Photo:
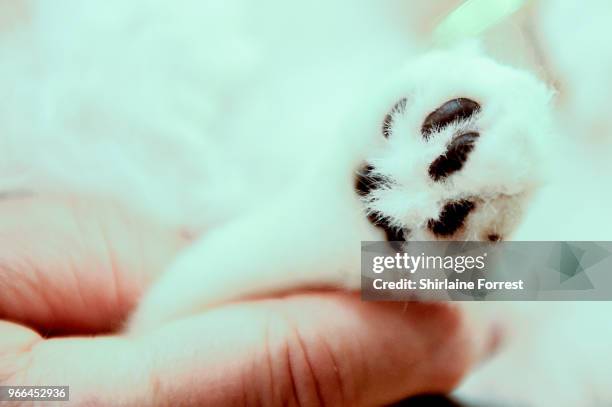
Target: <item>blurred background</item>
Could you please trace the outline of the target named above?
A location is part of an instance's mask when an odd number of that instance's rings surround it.
[[[80,188],[91,193],[115,195],[165,221],[182,225],[202,213],[193,229],[200,232],[279,192],[295,178],[339,128],[359,96],[375,90],[387,76],[430,47],[432,31],[462,0],[367,0],[357,3],[347,0],[302,2],[227,0],[165,2],[158,0],[87,2],[72,0],[0,0],[0,150],[5,154],[0,166],[0,186],[7,190],[23,183],[34,189]],[[488,53],[499,60],[532,71],[556,90],[555,109],[558,137],[550,147],[549,182],[537,196],[514,240],[612,240],[612,112],[612,2],[605,0],[534,0],[479,35]],[[612,303],[572,303],[513,303],[510,310],[500,307],[499,318],[512,321],[508,346],[469,377],[456,393],[468,405],[612,406],[612,350]]]

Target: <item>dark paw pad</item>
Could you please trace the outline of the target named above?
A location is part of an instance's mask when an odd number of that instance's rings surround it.
[[[469,154],[473,149],[479,134],[475,132],[469,132],[471,133],[462,134],[454,138],[448,146],[446,152],[433,161],[429,167],[428,172],[431,178],[435,181],[439,181],[447,177],[453,173],[460,170],[467,160]]]
[[[388,181],[381,177],[373,173],[374,168],[370,165],[364,165],[358,172],[356,177],[355,188],[358,195],[365,196],[374,190],[388,185]],[[402,242],[406,240],[404,234],[404,230],[398,228],[392,227],[387,218],[378,213],[371,213],[368,217],[369,221],[375,226],[381,228],[385,233],[387,241],[398,241]]]
[[[480,135],[476,132],[469,132],[462,134],[456,135],[453,139],[447,146],[446,151],[431,163],[428,170],[429,176],[435,181],[440,181],[444,179],[462,168],[468,157],[474,148],[476,140]],[[422,126],[421,132],[426,141],[434,131],[442,129],[452,123],[459,121],[468,119],[480,111],[480,105],[476,102],[470,99],[464,98],[459,98],[448,101],[427,116]]]
[[[445,103],[427,116],[422,126],[421,131],[424,138],[428,139],[431,133],[441,129],[456,121],[465,120],[477,113],[480,109],[480,105],[476,102],[470,99],[464,98],[456,98]]]
[[[394,116],[399,113],[403,113],[405,110],[407,102],[407,98],[402,98],[397,102],[385,117],[383,121],[382,130],[383,135],[387,138],[390,136],[393,123]]]
[[[438,220],[429,219],[428,224],[428,229],[437,236],[448,237],[454,234],[463,226],[466,219],[470,212],[475,208],[475,204],[473,202],[466,200],[448,202],[443,208],[441,212]]]
[[[503,240],[502,236],[498,235],[500,234],[492,233],[491,233],[486,236],[486,237],[488,241],[493,242],[498,242]]]
[[[355,189],[360,196],[365,196],[371,192],[371,191],[381,187],[381,186],[385,184],[385,180],[382,178],[372,173],[375,168],[369,164],[365,165],[357,172],[355,184]]]

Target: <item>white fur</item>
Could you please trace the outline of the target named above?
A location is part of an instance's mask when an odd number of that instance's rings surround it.
[[[407,105],[403,112],[395,113],[393,130],[388,142],[381,146],[380,151],[368,152],[368,162],[374,164],[376,174],[394,181],[393,187],[376,191],[369,203],[369,209],[387,215],[395,226],[412,230],[411,239],[419,240],[435,238],[426,229],[427,219],[436,219],[446,202],[477,197],[479,203],[475,214],[481,221],[470,224],[462,234],[453,236],[462,240],[483,240],[483,232],[509,237],[530,194],[543,181],[547,150],[550,146],[552,128],[550,106],[551,94],[547,87],[526,72],[499,64],[479,54],[476,49],[464,48],[451,52],[433,52],[415,61],[410,61],[407,67],[391,85],[399,95],[407,96]],[[446,151],[446,146],[454,136],[476,130],[480,135],[474,150],[461,170],[443,182],[432,182],[427,172],[430,163]],[[469,120],[455,123],[431,134],[426,141],[421,133],[422,122],[430,112],[448,100],[461,97],[473,99],[481,105],[481,111]],[[470,214],[470,221],[476,217]]]
[[[327,169],[336,169],[334,152],[353,145],[352,136],[371,126],[373,136],[380,127],[379,117],[408,89],[391,80],[390,90],[369,103],[368,96],[415,53],[409,30],[414,26],[427,29],[427,20],[418,15],[427,8],[437,15],[444,10],[437,2],[402,2],[392,17],[384,12],[393,1],[372,0],[358,3],[346,0],[297,2],[232,0],[167,2],[143,0],[94,2],[37,0],[28,2],[35,20],[22,32],[2,34],[0,46],[0,134],[0,185],[3,191],[22,187],[40,193],[89,194],[117,200],[177,229],[186,228],[201,232],[241,215],[225,232],[220,228],[178,258],[174,267],[192,274],[182,282],[196,281],[195,287],[185,287],[185,303],[171,286],[166,292],[160,287],[171,276],[171,269],[158,283],[138,314],[151,326],[222,299],[252,291],[323,282],[354,282],[358,275],[334,262],[340,257],[352,268],[359,238],[381,238],[361,217],[350,223],[357,210],[348,183],[334,190],[338,178],[351,179],[347,173],[338,173],[326,186],[302,181],[305,166],[315,172],[322,148],[333,136],[346,136],[339,150],[330,149]],[[445,135],[439,134],[428,152],[415,131],[427,111],[458,90],[478,91],[492,105],[506,112],[494,122],[473,122],[478,129],[506,128],[501,120],[507,115],[528,115],[528,121],[511,124],[520,126],[545,117],[530,114],[531,98],[525,98],[502,76],[486,75],[487,69],[470,72],[468,85],[451,80],[456,60],[431,72],[448,76],[447,86],[427,80],[403,83],[421,89],[406,113],[406,139],[393,139],[400,150],[368,150],[367,158],[375,159],[378,151],[394,162],[394,169],[424,174],[426,161],[440,151]],[[566,55],[574,89],[583,93],[574,102],[599,119],[606,104],[582,104],[594,92],[607,95],[602,71],[594,80],[586,70],[601,52],[566,27],[573,26],[576,14],[549,2],[555,10],[569,14],[558,26],[551,25],[549,45],[560,53],[568,48],[568,37],[581,39]],[[553,201],[561,207],[550,217],[550,198],[530,218],[531,229],[523,237],[559,238],[561,231],[571,231],[563,238],[593,238],[582,217],[575,215],[570,229],[563,229],[567,213],[584,204],[574,189],[583,185],[583,174],[576,177],[570,188],[565,179]],[[439,200],[454,195],[454,190],[434,192],[421,177],[420,194],[398,191],[389,213],[410,202],[424,209],[414,219],[435,215]],[[555,347],[571,354],[574,321],[582,321],[589,309],[565,323],[566,346],[559,345],[558,329],[528,349],[530,356]],[[564,365],[556,371],[568,371],[572,380],[551,380],[543,404],[577,405],[562,398],[576,381],[572,366]],[[534,384],[551,372],[535,358],[505,370],[507,385],[516,380],[517,371],[539,371],[538,378],[523,377]],[[507,150],[513,170],[522,169],[524,146],[511,144],[499,131],[489,144]],[[239,278],[224,266],[267,273],[267,280],[251,279],[252,287],[240,292]],[[477,177],[483,192],[499,176],[503,187],[523,189],[527,184],[513,185],[511,172]],[[533,306],[523,316],[540,312],[546,321],[555,309]],[[326,193],[301,202],[296,198],[316,187]],[[410,60],[411,73],[427,77],[429,69]],[[592,224],[600,222],[606,200],[600,199],[601,207],[589,214]],[[213,284],[200,303],[194,297],[205,281]],[[146,313],[166,304],[178,307],[158,316]],[[518,140],[535,143],[526,137],[541,127],[536,121]],[[355,134],[343,121],[360,118]],[[606,39],[605,24],[597,24],[598,40]],[[299,274],[277,272],[297,263]],[[268,231],[272,242],[260,243],[261,229]],[[524,334],[537,340],[539,323]],[[354,112],[354,104],[365,106],[368,116]],[[610,237],[605,228],[596,228],[602,241]],[[229,256],[214,258],[216,244]],[[584,3],[575,1],[577,10],[589,13]],[[467,179],[461,193],[476,187]],[[587,326],[582,343],[592,343]],[[596,201],[588,187],[579,190]],[[591,325],[601,327],[607,322],[596,320]],[[589,90],[579,86],[590,78]],[[592,365],[582,366],[585,378]],[[477,390],[493,388],[488,381]],[[346,236],[355,228],[361,236]],[[473,154],[484,153],[484,143]],[[525,387],[510,387],[521,394]],[[293,184],[294,196],[285,192]],[[587,58],[574,57],[580,50]],[[495,150],[490,160],[500,158]],[[381,136],[375,144],[385,145]],[[481,85],[488,80],[493,88]]]
[[[381,232],[366,222],[366,211],[353,188],[356,169],[367,159],[379,167],[379,172],[395,182],[378,197],[372,206],[404,226],[421,228],[421,233],[415,230],[416,238],[424,238],[426,220],[437,218],[445,201],[469,197],[479,199],[478,207],[464,237],[481,240],[491,233],[510,233],[519,222],[515,212],[521,212],[526,195],[537,183],[542,144],[550,135],[549,94],[545,87],[525,73],[499,65],[475,52],[460,49],[433,53],[410,64],[386,90],[372,95],[363,109],[350,116],[347,124],[334,139],[321,146],[321,157],[288,192],[225,226],[206,235],[178,258],[176,262],[143,299],[132,323],[134,330],[145,330],[155,325],[227,300],[308,285],[345,286],[354,289],[359,288],[359,241],[380,240]],[[470,97],[481,102],[482,112],[465,126],[476,127],[482,135],[464,168],[445,182],[434,182],[426,175],[429,164],[444,151],[443,147],[456,126],[431,134],[432,144],[423,140],[420,128],[426,116],[444,102],[457,97]],[[382,137],[381,122],[393,102],[405,97],[410,100],[388,139]],[[516,104],[519,97],[530,102]],[[213,273],[212,278],[204,278],[203,273]],[[457,66],[449,72],[447,66]]]
[[[333,133],[355,95],[372,88],[374,83],[365,79],[382,73],[403,59],[412,46],[399,35],[399,28],[388,23],[384,10],[374,6],[353,9],[347,0],[331,4],[321,0],[296,5],[270,0],[255,3],[245,0],[185,1],[179,6],[161,1],[111,1],[100,4],[69,0],[56,3],[34,1],[28,4],[32,20],[22,31],[4,34],[1,48],[0,84],[4,94],[0,101],[3,158],[0,185],[5,189],[30,189],[42,193],[78,193],[114,198],[174,227],[192,229],[199,232],[279,194],[316,152],[317,140],[322,143]],[[348,26],[369,27],[353,33],[343,29]],[[336,20],[341,11],[343,20],[340,26]]]
[[[394,137],[382,152],[385,163],[407,171],[391,175],[413,190],[384,200],[403,219],[421,224],[437,215],[444,199],[474,193],[487,202],[491,194],[516,194],[529,188],[528,178],[509,173],[523,170],[516,157],[499,166],[496,183],[489,177],[453,177],[452,183],[432,186],[423,181],[427,164],[440,150],[446,136],[438,134],[429,147],[418,143],[414,129],[439,103],[466,92],[485,103],[478,127],[490,134],[473,153],[483,157],[469,162],[465,170],[475,175],[496,158],[486,156],[504,142],[504,131],[518,130],[521,138],[540,131],[541,124],[524,114],[525,110],[508,107],[527,93],[537,109],[546,104],[542,90],[527,76],[463,50],[448,54],[434,54],[400,72],[409,48],[381,13],[335,5],[349,24],[373,27],[358,33],[345,33],[331,16],[338,15],[321,1],[289,10],[274,0],[253,6],[242,0],[185,3],[179,8],[161,1],[128,3],[116,1],[98,5],[71,0],[52,6],[43,1],[32,3],[32,25],[2,49],[13,63],[4,65],[2,78],[11,78],[11,104],[5,104],[4,151],[8,151],[3,182],[5,189],[28,189],[40,193],[75,193],[105,196],[131,206],[179,229],[206,234],[182,255],[145,298],[134,321],[142,328],[234,297],[307,284],[358,285],[358,241],[381,239],[381,232],[370,225],[353,190],[353,175],[359,164],[384,143],[380,134],[381,119],[400,95],[410,95],[409,114],[396,131],[406,130],[405,138]],[[308,20],[317,25],[317,36],[306,38],[298,26]],[[329,58],[330,63],[306,64],[308,58]],[[513,145],[513,150],[523,158],[528,147]],[[380,79],[402,72],[385,87]],[[404,210],[411,202],[424,208],[419,211]],[[280,51],[284,61],[268,65]],[[295,176],[281,178],[283,167]],[[494,95],[496,85],[501,88],[499,102]],[[233,254],[238,246],[245,252],[240,257]],[[289,18],[274,21],[274,12]],[[512,217],[506,224],[511,229],[517,221]],[[226,227],[213,229],[214,225],[228,221]],[[528,123],[528,130],[512,128]],[[282,30],[288,38],[276,38]],[[273,146],[271,153],[260,146]]]

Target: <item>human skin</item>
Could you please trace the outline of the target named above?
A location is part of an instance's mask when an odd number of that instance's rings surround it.
[[[8,385],[70,385],[70,405],[364,405],[387,404],[415,394],[450,391],[473,366],[490,352],[499,339],[498,331],[482,321],[471,320],[459,307],[442,303],[364,303],[353,293],[316,290],[230,303],[164,325],[139,337],[121,334],[121,325],[147,287],[181,249],[190,243],[182,233],[139,216],[114,203],[79,197],[10,195],[0,201],[0,319],[0,366],[0,383]]]

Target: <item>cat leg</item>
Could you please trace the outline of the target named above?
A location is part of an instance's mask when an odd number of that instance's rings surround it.
[[[320,199],[313,199],[313,195],[304,191],[292,194],[273,205],[247,215],[221,228],[211,231],[181,254],[144,297],[129,324],[128,331],[141,332],[165,322],[198,312],[217,304],[242,298],[306,287],[321,286],[342,287],[357,289],[360,284],[360,241],[365,240],[380,240],[380,233],[368,223],[352,190],[347,187],[347,195],[337,194],[318,195]]]

